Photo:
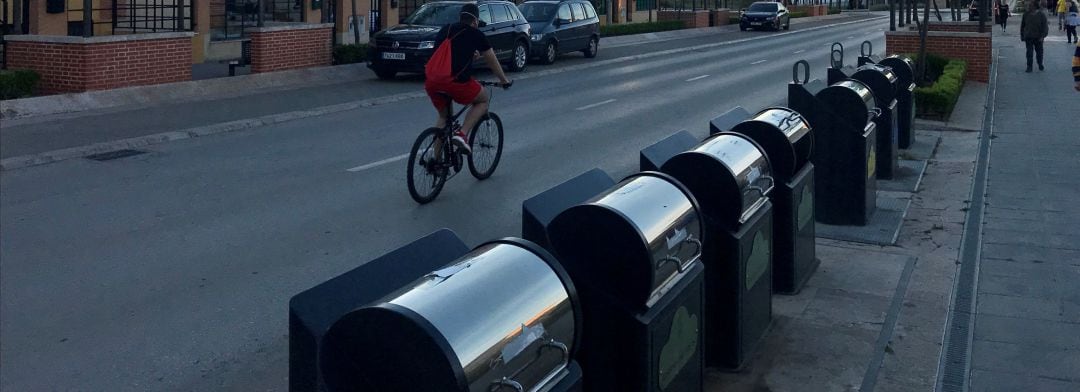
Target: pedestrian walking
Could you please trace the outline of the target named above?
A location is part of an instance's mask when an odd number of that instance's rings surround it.
[[[1003,32],[1006,31],[1007,25],[1007,20],[1009,17],[1009,6],[1007,0],[995,0],[994,10],[997,20],[998,24],[1000,24]]]
[[[1064,29],[1067,14],[1068,6],[1067,8],[1069,2],[1065,0],[1057,0],[1056,14],[1058,17],[1059,31]]]
[[[1066,19],[1066,30],[1068,42],[1073,43],[1078,42],[1077,33],[1077,27],[1080,26],[1080,10],[1075,0],[1070,1],[1070,5]]]
[[[1021,26],[1021,40],[1025,42],[1026,52],[1027,67],[1025,72],[1032,72],[1033,50],[1039,67],[1040,71],[1044,70],[1043,59],[1043,41],[1048,35],[1048,18],[1038,1],[1031,1],[1022,17]]]
[[[1072,61],[1072,70],[1074,81],[1074,89],[1080,93],[1080,42],[1078,42],[1075,49],[1074,54]]]

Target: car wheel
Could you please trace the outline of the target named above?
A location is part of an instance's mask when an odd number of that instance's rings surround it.
[[[513,54],[510,60],[509,70],[513,72],[521,72],[526,68],[528,57],[528,50],[525,44],[521,41],[517,41],[513,50]]]
[[[545,46],[543,54],[541,56],[541,64],[551,64],[555,62],[558,53],[556,45],[554,41],[549,41]]]
[[[375,68],[374,71],[376,75],[379,79],[386,80],[394,79],[396,75],[397,71],[392,70],[383,68]]]
[[[788,20],[785,24],[783,28],[785,30],[790,30],[790,20]]]
[[[595,37],[591,37],[588,42],[586,47],[583,51],[584,57],[589,58],[593,58],[597,56],[598,50],[598,39]]]

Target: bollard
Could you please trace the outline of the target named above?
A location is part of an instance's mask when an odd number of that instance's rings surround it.
[[[768,157],[776,184],[770,196],[774,208],[773,291],[784,294],[797,294],[817,267],[815,236],[814,195],[814,179],[815,167],[810,161],[814,147],[814,136],[808,122],[799,113],[784,107],[765,108],[749,119],[734,126],[732,132],[744,135],[757,143]]]
[[[875,64],[868,64],[858,68],[851,78],[859,81],[869,87],[875,98],[875,105],[880,111],[880,115],[875,118],[877,133],[877,179],[894,179],[898,170],[898,119],[896,95],[897,76],[890,68]]]
[[[643,172],[629,177],[607,190],[558,214],[548,227],[548,235],[556,255],[566,268],[579,291],[584,313],[584,331],[580,358],[585,377],[585,391],[702,391],[703,385],[704,354],[701,348],[704,298],[704,268],[701,262],[703,228],[698,215],[697,203],[685,188],[669,176],[653,172]]]
[[[898,78],[896,93],[898,112],[898,148],[903,149],[910,148],[914,141],[915,136],[912,129],[915,113],[913,91],[915,87],[914,72],[915,66],[909,58],[893,55],[881,60],[879,64],[890,67]]]
[[[580,344],[582,317],[574,286],[566,273],[551,254],[531,242],[514,238],[505,238],[483,244],[450,263],[428,273],[379,300],[350,312],[335,322],[326,333],[319,358],[328,391],[495,391],[580,390],[581,374],[574,360]]]
[[[768,160],[755,143],[745,136],[732,133],[719,133],[710,137],[692,149],[672,157],[663,165],[662,170],[684,184],[699,202],[706,221],[703,258],[706,269],[706,361],[710,366],[737,370],[743,367],[761,341],[771,321],[772,261],[772,206],[767,197],[774,185]]]

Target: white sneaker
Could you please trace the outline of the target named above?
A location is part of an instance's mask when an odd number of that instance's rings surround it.
[[[466,140],[464,133],[459,130],[455,134],[452,138],[452,141],[462,154],[469,155],[471,154],[471,149]]]

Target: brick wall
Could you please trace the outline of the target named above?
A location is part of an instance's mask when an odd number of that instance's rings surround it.
[[[928,31],[959,32],[963,32],[978,33],[978,22],[964,21],[959,21],[955,22],[951,21],[944,21],[940,22],[932,21],[928,26]],[[989,22],[986,26],[986,32],[990,32],[993,26]],[[912,24],[909,28],[911,30],[916,31],[916,25]]]
[[[822,16],[827,15],[827,5],[797,5],[795,6],[788,6],[789,10],[793,12],[806,12],[808,16]]]
[[[163,33],[97,37],[90,38],[55,36],[7,36],[8,67],[14,69],[33,69],[41,75],[40,92],[44,94],[79,92],[191,80],[192,48],[192,33]]]
[[[714,21],[713,26],[721,26],[730,24],[731,18],[739,14],[730,10],[730,9],[723,8],[721,9],[709,11],[712,13],[711,19]]]
[[[680,20],[684,21],[684,28],[690,28],[709,27],[709,11],[704,10],[694,11],[681,11],[661,10],[657,12],[657,21],[671,21]]]
[[[991,33],[950,32],[934,31],[929,31],[927,39],[927,52],[949,58],[964,59],[967,63],[967,74],[966,79],[985,83],[989,81],[992,52],[992,44]],[[910,53],[917,53],[919,49],[919,36],[917,31],[897,31],[893,32],[886,32],[886,55]]]
[[[259,73],[331,65],[332,24],[305,24],[300,23],[252,29],[249,35],[251,42],[251,73]]]

